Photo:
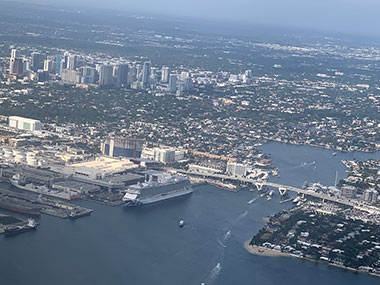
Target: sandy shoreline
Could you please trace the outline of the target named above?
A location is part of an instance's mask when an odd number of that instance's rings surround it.
[[[278,251],[266,248],[265,247],[255,246],[249,245],[250,241],[246,241],[244,244],[245,248],[251,253],[257,255],[275,257],[294,257],[291,254]]]
[[[316,260],[295,255],[274,250],[259,246],[250,245],[250,240],[249,240],[244,243],[244,247],[252,254],[263,256],[272,257],[290,257],[302,259],[314,262],[321,262],[318,260]],[[375,273],[367,272],[352,268],[338,265],[331,263],[325,263],[328,265],[358,273],[366,274],[377,277],[380,277],[380,275]]]

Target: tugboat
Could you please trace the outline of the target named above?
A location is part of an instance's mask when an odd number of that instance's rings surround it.
[[[184,220],[180,220],[179,223],[179,227],[182,228],[185,224]]]

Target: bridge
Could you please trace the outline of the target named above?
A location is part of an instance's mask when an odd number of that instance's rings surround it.
[[[188,175],[192,175],[204,177],[209,177],[221,179],[222,181],[226,180],[230,180],[242,182],[254,185],[260,192],[263,186],[273,187],[278,189],[279,193],[283,196],[289,191],[296,192],[297,194],[306,195],[321,199],[323,201],[328,201],[349,206],[359,210],[365,211],[374,214],[380,214],[380,208],[368,205],[361,204],[357,201],[354,201],[346,198],[342,198],[326,195],[328,194],[314,192],[316,191],[302,189],[295,187],[272,182],[257,180],[241,177],[230,176],[222,174],[213,174],[196,172],[181,170],[176,170],[177,172],[182,173]]]

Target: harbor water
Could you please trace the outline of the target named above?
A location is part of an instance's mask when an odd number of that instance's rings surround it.
[[[252,237],[264,224],[263,218],[292,205],[288,203],[280,204],[277,192],[271,201],[260,198],[248,204],[259,193],[246,191],[235,193],[212,186],[198,186],[192,195],[161,203],[132,208],[120,207],[111,207],[85,202],[77,202],[81,205],[95,209],[91,216],[72,221],[59,219],[43,215],[40,219],[40,225],[37,230],[9,238],[0,237],[0,268],[1,284],[160,284],[264,284],[345,284],[379,284],[379,278],[332,267],[325,264],[290,258],[256,256],[247,252],[243,243]],[[272,179],[288,185],[300,186],[306,181],[332,185],[335,180],[336,170],[341,178],[345,176],[345,167],[339,162],[343,159],[357,159],[380,158],[379,153],[338,153],[334,157],[331,151],[317,148],[276,143],[270,143],[261,147],[262,151],[270,154],[274,163],[280,170],[280,177]],[[182,229],[177,224],[182,218],[186,223]],[[4,183],[0,187],[5,188],[13,187]]]

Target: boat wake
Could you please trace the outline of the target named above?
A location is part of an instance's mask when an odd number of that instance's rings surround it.
[[[207,278],[205,282],[201,283],[202,284],[206,285],[207,284],[211,284],[216,280],[222,269],[221,263],[217,263],[217,265],[212,269]]]
[[[248,213],[248,211],[245,211],[245,212],[238,216],[234,222],[233,224],[236,224],[246,217]]]
[[[259,198],[257,197],[254,198],[249,201],[248,200],[248,204],[252,204],[254,202]]]
[[[222,239],[217,238],[218,243],[223,247],[225,248],[227,247],[226,243],[229,239],[231,236],[231,230],[227,231],[223,236]]]
[[[224,248],[228,247],[218,238],[217,237],[217,242]]]
[[[313,162],[304,162],[299,165],[292,168],[290,169],[296,169],[309,166],[317,164],[316,163],[316,161],[311,161]]]

